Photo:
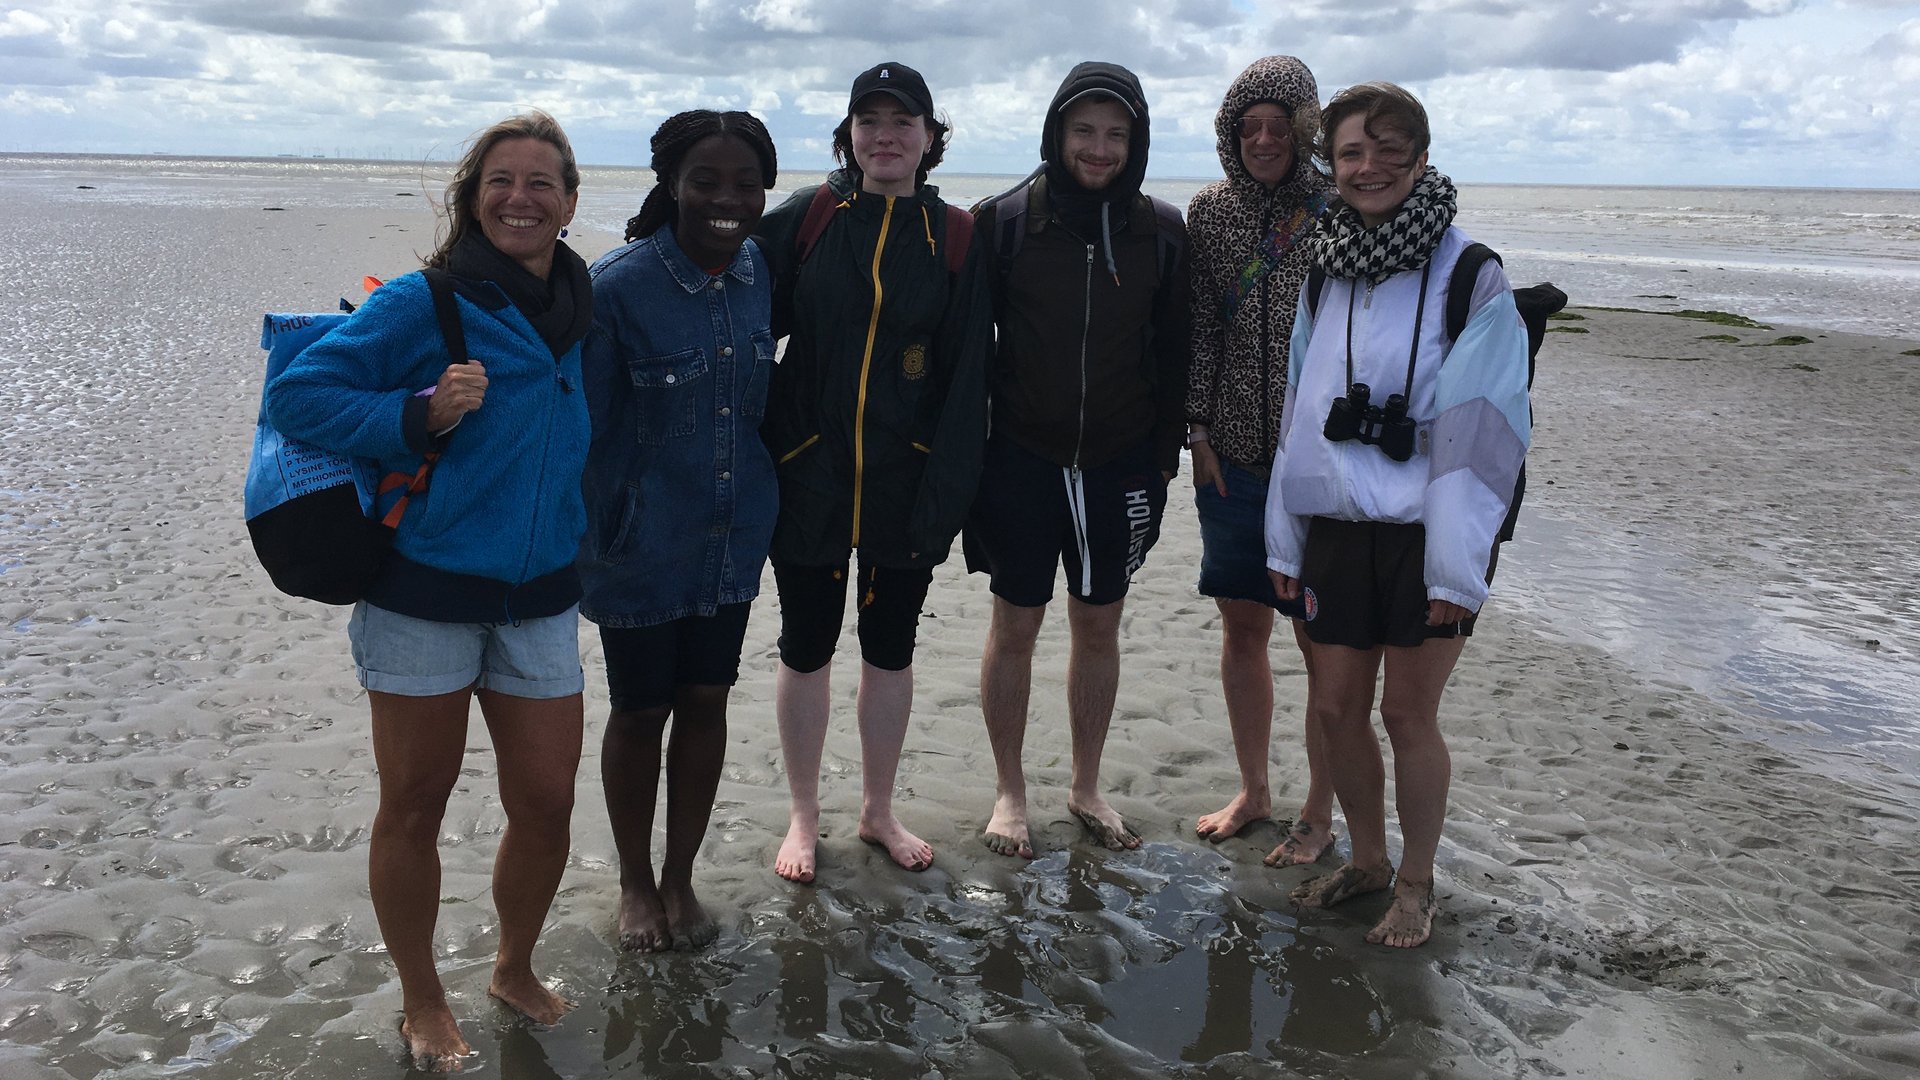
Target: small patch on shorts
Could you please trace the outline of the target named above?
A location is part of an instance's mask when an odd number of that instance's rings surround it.
[[[1313,621],[1319,613],[1319,608],[1317,596],[1311,588],[1302,587],[1302,604],[1304,609],[1306,621]]]

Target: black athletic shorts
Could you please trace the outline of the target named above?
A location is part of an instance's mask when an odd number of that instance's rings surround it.
[[[720,606],[712,616],[691,616],[642,628],[600,627],[611,704],[615,711],[634,711],[672,704],[676,686],[732,686],[737,682],[740,658],[751,602]]]
[[[1105,605],[1125,597],[1132,577],[1158,539],[1167,497],[1167,481],[1155,465],[1151,442],[1143,442],[1112,461],[1088,470],[1059,466],[1001,437],[988,442],[979,490],[962,539],[968,571],[991,574],[991,593],[1018,607],[1040,607],[1051,601],[1057,569],[1064,564],[1069,594],[1087,603]]]
[[[847,592],[847,563],[836,567],[795,566],[773,563],[781,611],[781,633],[778,644],[782,663],[796,671],[807,674],[823,667],[832,659],[841,630]],[[862,560],[858,565],[856,623],[863,661],[888,671],[903,670],[912,664],[919,615],[931,582],[932,568],[873,567]]]
[[[1424,525],[1359,521],[1314,517],[1309,524],[1300,577],[1308,637],[1317,644],[1338,644],[1368,650],[1385,645],[1412,648],[1430,639],[1472,635],[1477,615],[1456,624],[1430,626],[1426,623],[1429,607],[1424,576]],[[1498,548],[1497,543],[1489,561],[1487,580],[1491,584]]]

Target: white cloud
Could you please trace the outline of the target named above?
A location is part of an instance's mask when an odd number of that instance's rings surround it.
[[[587,161],[644,162],[646,137],[665,114],[693,106],[750,107],[767,118],[789,168],[819,168],[853,73],[884,58],[920,67],[956,128],[948,169],[1019,172],[1034,162],[1042,107],[1068,66],[1087,57],[1118,60],[1140,73],[1155,115],[1154,173],[1213,175],[1212,115],[1229,80],[1262,51],[1290,51],[1314,65],[1324,94],[1362,79],[1393,78],[1423,95],[1435,122],[1435,161],[1464,179],[1909,185],[1920,161],[1920,123],[1907,103],[1920,97],[1920,4],[1865,0],[1612,0],[1573,7],[1514,0],[1292,0],[1286,5],[1229,0],[1117,3],[1094,0],[948,0],[870,5],[804,0],[545,0],[504,7],[411,0],[308,0],[298,5],[228,0],[50,0],[0,12],[0,108],[10,119],[0,148],[255,153],[336,149],[449,156],[463,135],[514,109],[539,104],[565,121]]]

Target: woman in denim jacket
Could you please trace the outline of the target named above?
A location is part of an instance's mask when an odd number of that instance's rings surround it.
[[[724,759],[727,698],[738,668],[750,603],[757,594],[776,516],[777,491],[772,459],[758,435],[774,353],[770,324],[773,280],[762,255],[747,239],[758,223],[776,174],[776,152],[763,124],[747,113],[698,110],[673,115],[653,136],[651,167],[659,180],[625,231],[629,242],[594,263],[595,313],[583,363],[593,433],[583,485],[589,521],[579,562],[585,594],[581,613],[600,627],[612,708],[603,737],[602,779],[621,867],[620,946],[651,951],[709,944],[717,932],[691,887],[692,862],[706,830]],[[670,716],[675,724],[667,751],[667,846],[657,885],[650,850],[663,738]]]

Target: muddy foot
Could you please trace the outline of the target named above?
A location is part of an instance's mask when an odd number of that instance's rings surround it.
[[[1097,796],[1091,800],[1078,803],[1070,801],[1068,809],[1086,828],[1095,840],[1110,850],[1126,850],[1137,849],[1143,840],[1104,799]]]
[[[654,952],[663,951],[671,947],[671,940],[666,912],[658,891],[650,884],[623,891],[618,915],[618,943],[621,950]]]
[[[416,1069],[426,1072],[456,1072],[462,1069],[465,1058],[474,1053],[462,1036],[450,1010],[443,1001],[436,1006],[419,1009],[404,1018],[400,1030]]]
[[[1393,901],[1384,917],[1366,936],[1367,942],[1402,948],[1412,948],[1423,944],[1430,938],[1433,919],[1437,909],[1433,881],[1415,882],[1402,877],[1395,885]]]
[[[1333,847],[1337,838],[1328,825],[1318,825],[1305,821],[1296,821],[1290,824],[1286,838],[1262,860],[1269,867],[1285,867],[1315,863]]]
[[[1311,908],[1332,907],[1354,896],[1387,889],[1393,879],[1393,867],[1362,868],[1348,862],[1330,874],[1313,878],[1298,886],[1290,892],[1290,898],[1299,906]]]
[[[1270,816],[1271,808],[1267,801],[1251,797],[1243,790],[1222,810],[1200,817],[1196,824],[1196,834],[1216,843],[1237,835],[1249,824],[1266,819]]]
[[[993,813],[981,837],[984,844],[996,854],[1031,859],[1036,856],[1031,844],[1024,803],[1002,798],[996,801]]]

